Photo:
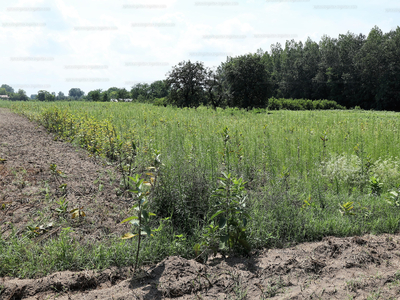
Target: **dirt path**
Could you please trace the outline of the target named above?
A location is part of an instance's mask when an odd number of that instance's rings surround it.
[[[140,274],[132,275],[130,268],[118,269],[114,268],[99,272],[88,271],[80,272],[59,272],[46,277],[29,280],[9,278],[0,278],[0,299],[171,299],[363,299],[400,299],[400,235],[386,235],[376,236],[368,235],[363,237],[341,238],[326,237],[322,242],[301,244],[289,249],[274,249],[256,252],[249,258],[215,258],[204,264],[178,257],[170,257],[155,266],[148,267]],[[32,222],[44,222],[36,211],[54,208],[55,200],[64,197],[75,207],[84,207],[87,213],[86,221],[74,227],[77,238],[96,239],[112,234],[121,234],[127,231],[125,225],[117,225],[131,204],[114,193],[119,179],[113,168],[96,159],[89,157],[87,153],[70,144],[54,140],[54,136],[41,127],[0,107],[0,158],[7,160],[0,163],[0,221],[0,230],[5,238],[11,233],[10,222],[21,232]],[[50,164],[55,164],[64,176],[56,176],[50,169]],[[49,233],[57,234],[57,228],[50,228]],[[67,184],[65,189],[59,189],[60,183]],[[50,214],[49,221],[57,216]]]

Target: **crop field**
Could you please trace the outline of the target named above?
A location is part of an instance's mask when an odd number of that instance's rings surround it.
[[[166,216],[173,215],[177,223],[188,231],[203,221],[207,211],[201,211],[202,220],[198,220],[200,207],[206,208],[211,194],[223,172],[245,180],[253,222],[248,230],[254,246],[265,246],[269,244],[318,239],[326,235],[349,235],[372,231],[377,232],[392,232],[397,230],[400,216],[384,198],[387,193],[397,188],[400,181],[400,166],[398,146],[400,142],[400,122],[399,113],[363,111],[275,111],[271,112],[259,111],[196,109],[179,109],[159,107],[144,104],[110,103],[72,103],[54,104],[32,103],[19,103],[12,106],[14,110],[40,122],[52,131],[58,132],[60,137],[73,141],[85,147],[93,154],[118,159],[117,143],[122,141],[125,151],[132,151],[131,142],[135,144],[134,169],[141,170],[150,164],[157,150],[163,165],[153,200],[158,205],[159,213]],[[354,216],[341,216],[339,204],[354,202]]]
[[[327,236],[347,236],[398,232],[400,217],[400,203],[399,199],[400,169],[399,147],[400,141],[400,118],[398,113],[355,110],[299,111],[279,111],[224,109],[182,109],[135,103],[96,103],[68,102],[54,103],[0,102],[0,106],[7,107],[41,124],[55,134],[55,140],[71,142],[86,149],[91,156],[99,156],[117,168],[122,175],[120,186],[114,192],[119,196],[126,196],[126,191],[133,188],[130,177],[144,178],[149,184],[148,209],[154,214],[148,223],[155,236],[143,238],[140,262],[156,261],[173,254],[191,258],[212,244],[210,225],[219,225],[220,237],[227,233],[221,229],[232,225],[231,233],[238,228],[236,240],[220,239],[231,248],[248,250],[269,247],[284,247],[307,241],[318,241]],[[122,236],[115,236],[115,248],[132,249],[130,253],[136,253],[136,239],[119,242]],[[132,263],[132,259],[117,263],[111,259],[94,267],[107,267],[114,264],[122,265]],[[161,223],[168,227],[169,234],[159,235],[156,230]],[[240,198],[236,204],[232,201],[223,207],[222,203],[231,196]],[[225,178],[228,188],[221,187],[221,178]],[[77,268],[87,268],[88,264],[83,263]],[[125,210],[125,218],[133,213]],[[118,255],[114,252],[106,255]]]

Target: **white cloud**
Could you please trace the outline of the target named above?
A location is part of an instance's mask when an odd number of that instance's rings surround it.
[[[339,33],[353,32],[367,35],[373,26],[377,25],[385,32],[398,26],[398,14],[384,12],[384,8],[398,7],[397,0],[374,0],[366,2],[355,0],[350,4],[357,5],[357,9],[349,10],[331,10],[315,9],[313,5],[323,5],[324,1],[292,2],[269,2],[256,0],[238,1],[238,5],[226,6],[195,6],[195,0],[153,0],[147,1],[129,0],[115,1],[101,0],[2,0],[0,4],[0,39],[6,47],[0,47],[0,56],[4,58],[2,67],[7,69],[7,82],[0,83],[33,85],[41,83],[52,86],[47,90],[67,93],[71,87],[79,87],[86,91],[97,88],[105,89],[111,86],[130,87],[129,82],[148,82],[165,78],[165,74],[175,65],[183,60],[204,61],[206,66],[215,66],[226,59],[225,53],[234,56],[254,52],[259,48],[269,51],[272,43],[280,42],[283,48],[286,40],[294,39],[304,41],[309,37],[318,42],[323,34],[336,38]],[[6,10],[10,7],[49,7],[50,11],[21,12]],[[2,25],[14,22],[44,22],[47,26],[16,27]],[[54,57],[53,61],[12,61],[11,57]],[[66,69],[66,65],[86,66],[101,65],[108,67],[103,69],[89,68]],[[175,24],[172,26],[132,26],[132,23]],[[26,88],[28,94],[36,93],[39,88]],[[334,4],[347,5],[346,1],[339,1]],[[138,7],[133,5],[147,5],[148,7]],[[66,80],[76,78],[75,83]],[[128,62],[137,63],[126,66]],[[163,7],[155,8],[155,4]],[[130,8],[123,7],[130,4]]]

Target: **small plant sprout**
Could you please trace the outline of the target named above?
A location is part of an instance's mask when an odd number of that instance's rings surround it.
[[[74,219],[76,218],[79,219],[86,216],[85,212],[83,211],[83,207],[79,207],[81,208],[76,208],[70,211],[71,215],[71,218]]]
[[[52,174],[52,175],[59,176],[63,174],[63,172],[59,170],[58,169],[58,168],[56,164],[50,164],[50,170]]]
[[[343,204],[338,204],[340,205],[340,209],[339,210],[343,216],[355,215],[354,211],[353,213],[354,205],[353,207],[353,202],[347,202]]]
[[[58,214],[65,214],[68,210],[68,201],[63,197],[59,199],[59,201],[55,202],[60,206],[55,209]]]
[[[59,187],[60,191],[61,189],[62,194],[64,194],[65,195],[67,191],[67,185],[65,182],[63,185],[62,183]]]
[[[134,177],[128,176],[130,188],[129,192],[136,194],[137,203],[131,208],[136,211],[136,215],[127,218],[120,223],[128,222],[133,225],[136,230],[136,233],[126,233],[121,239],[130,239],[134,237],[138,237],[136,257],[134,270],[136,270],[138,265],[138,261],[140,248],[141,238],[142,235],[152,236],[152,231],[149,225],[149,221],[151,216],[155,216],[155,214],[148,211],[149,202],[146,196],[150,193],[145,191],[146,186],[144,179],[140,179],[140,175],[138,174]]]

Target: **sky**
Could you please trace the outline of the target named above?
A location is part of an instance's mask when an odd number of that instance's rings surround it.
[[[270,52],[271,44],[279,43],[284,47],[286,40],[305,41],[309,37],[318,43],[324,34],[336,39],[341,34],[350,33],[367,35],[373,27],[377,26],[385,33],[400,26],[400,2],[396,0],[334,0],[145,0],[0,0],[0,55],[1,61],[0,84],[10,84],[15,90],[24,89],[29,96],[43,89],[56,94],[60,91],[67,95],[70,88],[80,88],[87,93],[92,90],[113,87],[130,89],[137,83],[148,83],[165,78],[172,67],[183,61],[202,61],[208,67],[216,67],[229,56],[233,57],[255,52],[259,49]]]

